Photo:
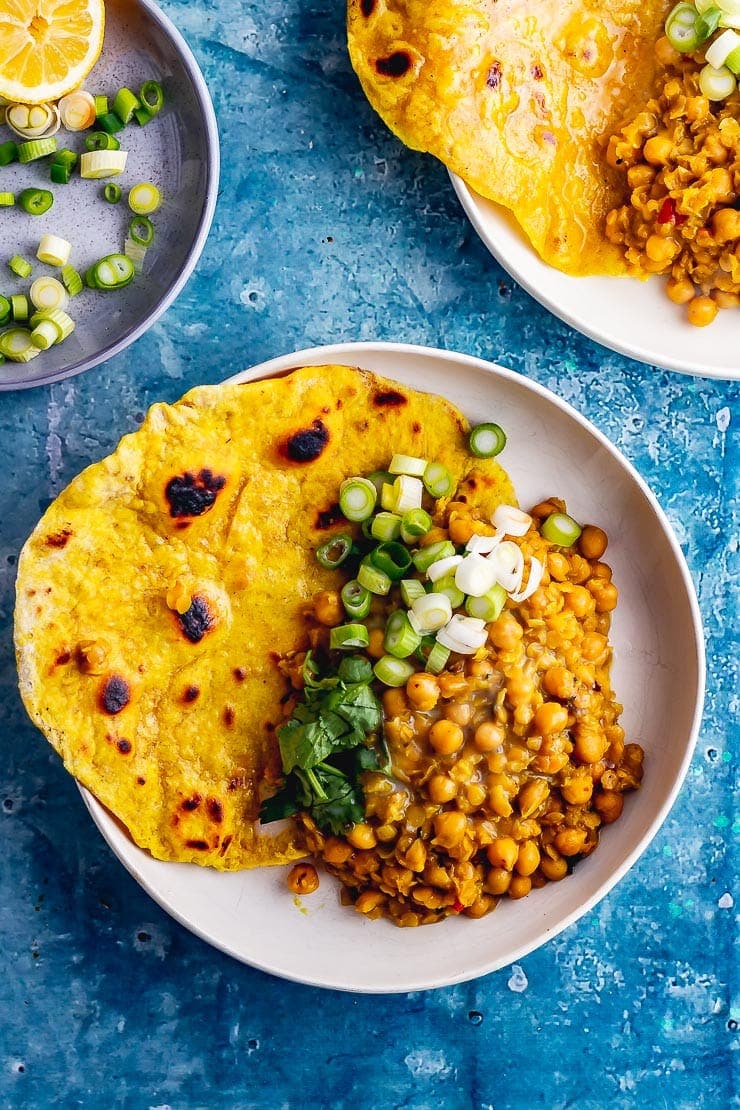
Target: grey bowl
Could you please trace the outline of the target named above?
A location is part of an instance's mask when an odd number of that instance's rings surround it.
[[[128,288],[117,292],[84,291],[70,301],[68,311],[77,324],[73,336],[24,365],[7,362],[0,368],[0,392],[52,383],[82,372],[117,354],[141,336],[173,302],[193,271],[205,243],[215,209],[219,175],[219,145],[215,115],[205,81],[185,40],[152,0],[106,0],[106,37],[101,57],[85,83],[90,92],[113,96],[123,84],[137,90],[146,79],[160,80],[166,92],[165,108],[145,129],[133,123],[117,136],[129,154],[126,172],[117,179],[123,190],[123,200],[114,206],[101,199],[104,182],[84,181],[75,173],[69,185],[50,185],[48,161],[0,168],[0,190],[18,192],[29,186],[50,188],[56,201],[44,216],[30,217],[17,208],[0,210],[0,294],[27,292],[33,278],[57,273],[35,259],[41,234],[54,233],[73,243],[71,262],[81,274],[102,255],[122,250],[130,213],[125,202],[129,186],[150,180],[161,188],[165,203],[152,218],[156,229],[155,241],[147,253],[144,270]],[[33,275],[25,282],[13,277],[5,263],[16,252],[34,263]],[[59,146],[84,151],[84,135],[61,131],[58,135]],[[0,141],[14,137],[8,129],[0,127]]]

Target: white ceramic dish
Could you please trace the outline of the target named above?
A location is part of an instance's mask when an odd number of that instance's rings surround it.
[[[710,328],[695,328],[686,321],[684,309],[672,304],[666,296],[659,277],[645,283],[630,277],[571,277],[545,264],[528,243],[515,221],[504,209],[474,192],[457,175],[451,174],[453,186],[470,221],[484,243],[504,269],[539,302],[572,327],[609,348],[645,363],[693,375],[725,379],[740,379],[740,354],[737,310],[721,311]]]
[[[512,476],[523,506],[550,494],[563,495],[575,517],[604,524],[611,537],[608,558],[622,593],[613,628],[616,657],[614,679],[628,736],[647,749],[646,777],[642,789],[628,798],[622,819],[604,833],[599,849],[566,880],[535,892],[523,902],[502,902],[493,914],[481,920],[451,919],[430,928],[401,930],[384,921],[371,922],[339,904],[337,883],[324,875],[319,891],[296,906],[285,884],[285,867],[223,875],[191,865],[159,863],[134,845],[115,821],[87,792],[82,791],[94,820],[121,862],[160,905],[193,932],[241,961],[289,979],[325,987],[374,993],[418,990],[467,980],[511,963],[561,931],[596,904],[638,859],[667,815],[687,770],[700,720],[704,682],[703,634],[693,587],[679,547],[655,499],[629,463],[583,417],[538,384],[482,360],[446,352],[394,344],[344,344],[291,354],[257,366],[234,379],[246,380],[278,374],[305,364],[344,363],[380,372],[416,388],[446,395],[474,421],[494,418],[509,432],[503,461]]]
[[[129,155],[125,173],[117,179],[125,195],[118,205],[107,204],[101,197],[104,182],[82,180],[76,172],[68,185],[49,184],[49,160],[5,167],[0,172],[1,188],[17,193],[27,187],[49,188],[55,197],[53,207],[41,217],[28,216],[19,209],[4,209],[0,232],[0,293],[26,293],[34,277],[59,275],[34,259],[42,233],[58,234],[73,244],[71,263],[82,273],[103,255],[122,250],[131,214],[124,200],[131,185],[150,180],[161,188],[165,203],[154,216],[155,239],[148,252],[143,272],[126,290],[104,293],[86,289],[70,301],[68,309],[77,330],[64,342],[42,353],[27,365],[8,362],[0,368],[0,390],[22,389],[54,382],[82,372],[119,353],[151,327],[181,291],[197,263],[206,240],[216,205],[219,175],[219,145],[215,115],[207,88],[191,50],[176,28],[152,0],[107,0],[105,41],[101,57],[86,81],[86,88],[112,97],[123,84],[137,90],[147,78],[162,82],[166,97],[163,111],[143,129],[134,122],[116,136]],[[32,277],[25,282],[14,278],[3,262],[17,252],[35,263]],[[59,131],[58,146],[84,152],[84,135]],[[0,130],[1,141],[17,138],[4,126]]]

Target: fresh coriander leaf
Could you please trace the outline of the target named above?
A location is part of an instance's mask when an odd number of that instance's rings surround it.
[[[335,740],[323,723],[322,718],[318,718],[304,722],[296,721],[294,717],[277,730],[284,772],[289,773],[296,767],[307,769],[322,761],[335,750]]]
[[[284,819],[293,815],[299,810],[299,804],[295,794],[295,784],[289,778],[283,787],[273,796],[263,802],[260,809],[260,820],[265,824],[274,821]]]
[[[379,701],[370,686],[363,683],[358,683],[337,689],[328,695],[324,704],[347,721],[353,729],[365,737],[379,728],[382,720],[382,713]]]

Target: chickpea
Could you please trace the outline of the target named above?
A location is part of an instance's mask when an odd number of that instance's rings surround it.
[[[555,859],[551,859],[545,855],[540,862],[540,869],[544,876],[550,881],[561,881],[568,873],[568,865],[565,859],[561,858]]]
[[[608,564],[601,562],[595,562],[591,568],[591,577],[594,579],[602,579],[606,581],[612,581],[612,569]]]
[[[561,793],[565,801],[572,805],[585,805],[591,799],[593,792],[593,781],[590,775],[586,772],[585,774],[577,773],[565,783],[561,787]]]
[[[537,734],[548,735],[559,732],[566,728],[568,721],[568,711],[557,702],[545,702],[534,712],[533,724],[534,730]]]
[[[719,308],[740,307],[740,295],[735,293],[727,292],[716,289],[714,292],[714,299]]]
[[[425,711],[433,709],[436,705],[440,695],[439,684],[435,676],[422,672],[417,672],[408,679],[406,686],[406,695],[413,706],[420,710]]]
[[[508,890],[509,897],[513,899],[519,899],[525,897],[531,892],[532,886],[532,880],[528,876],[516,875],[512,877]]]
[[[366,823],[356,823],[347,834],[347,839],[353,847],[362,850],[368,850],[377,846],[377,839],[373,827]]]
[[[646,161],[653,165],[664,165],[669,162],[674,155],[674,144],[669,134],[664,131],[646,141],[643,150],[643,156]]]
[[[585,525],[578,542],[579,549],[581,553],[586,559],[593,560],[598,560],[602,558],[608,546],[608,538],[606,532],[602,529],[594,525]]]
[[[463,674],[445,672],[440,675],[438,679],[441,695],[445,698],[451,698],[467,691],[468,685],[467,680]]]
[[[518,797],[518,803],[521,815],[525,819],[534,814],[545,801],[549,793],[549,788],[546,782],[541,779],[533,779],[521,787]]]
[[[599,633],[592,632],[586,634],[583,639],[581,645],[581,651],[583,658],[590,662],[596,661],[606,650],[608,641],[606,637]]]
[[[673,259],[680,250],[679,245],[672,239],[661,235],[653,234],[648,237],[645,246],[645,252],[650,260],[661,265],[667,266]]]
[[[615,609],[618,601],[618,589],[612,582],[608,582],[601,579],[592,579],[589,584],[589,588],[594,598],[596,612],[601,613],[611,612]]]
[[[574,729],[575,736],[574,755],[580,762],[590,764],[597,764],[603,757],[608,747],[608,741],[598,726],[584,722],[579,722]]]
[[[666,284],[666,294],[673,303],[681,305],[689,302],[695,297],[695,289],[691,281],[686,278],[669,278]]]
[[[473,903],[464,910],[465,915],[474,919],[482,918],[493,909],[495,904],[493,898],[485,894],[481,894]]]
[[[385,654],[384,641],[384,630],[380,628],[375,628],[369,631],[369,644],[365,651],[373,658],[379,659]]]
[[[487,797],[487,790],[479,783],[470,783],[465,789],[465,796],[468,802],[472,807],[477,808],[481,806]]]
[[[562,666],[556,666],[547,669],[543,676],[542,682],[544,690],[552,696],[566,700],[574,697],[576,685],[575,679],[572,673]]]
[[[457,810],[449,810],[436,815],[433,820],[435,836],[435,842],[446,848],[455,848],[462,840],[467,828],[467,819],[464,813]]]
[[[513,613],[506,610],[491,624],[489,631],[489,638],[492,644],[501,650],[511,650],[517,647],[523,636],[523,630]]]
[[[326,841],[322,852],[322,856],[326,863],[336,865],[341,865],[347,862],[352,855],[353,849],[346,841],[336,837],[329,837]]]
[[[547,567],[551,577],[558,581],[565,581],[570,571],[570,566],[567,557],[559,552],[550,552],[547,557]]]
[[[446,706],[443,712],[445,718],[463,727],[469,724],[473,714],[473,709],[471,705],[467,700],[463,702],[452,702]]]
[[[359,912],[364,914],[368,914],[382,906],[386,901],[386,896],[383,892],[376,890],[366,890],[360,894],[354,904],[354,908]]]
[[[323,625],[331,627],[341,624],[344,619],[344,611],[339,593],[335,591],[323,591],[317,595],[314,601],[314,610],[316,618]]]
[[[475,522],[468,516],[456,516],[451,518],[448,526],[449,538],[455,544],[459,545],[467,543],[475,532]]]
[[[487,892],[495,896],[499,896],[506,893],[510,885],[512,877],[511,872],[503,868],[493,868],[487,875],[484,881],[484,887]]]
[[[409,707],[405,692],[402,688],[395,687],[387,689],[383,692],[382,699],[385,716],[388,718],[400,717],[408,713]]]
[[[558,498],[552,497],[546,499],[539,503],[530,510],[530,515],[537,519],[543,520],[549,516],[556,512],[565,512],[565,502]]]
[[[294,866],[289,873],[287,879],[287,884],[290,891],[295,894],[300,895],[304,895],[312,893],[318,889],[319,885],[319,877],[316,869],[313,865],[306,863],[299,863]]]
[[[627,179],[630,189],[635,189],[642,186],[646,186],[651,184],[655,177],[655,171],[652,167],[642,164],[638,164],[629,168],[627,175]]]
[[[501,726],[492,721],[484,721],[476,729],[473,740],[474,745],[480,752],[488,752],[493,751],[502,746],[504,739],[504,731]]]
[[[602,791],[595,796],[594,801],[594,807],[599,814],[604,824],[609,824],[617,820],[622,814],[624,803],[624,799],[622,794],[611,791]]]
[[[451,755],[460,749],[464,742],[464,734],[462,728],[457,724],[446,719],[440,719],[433,724],[429,732],[429,741],[433,749],[440,755]]]
[[[540,854],[539,849],[533,840],[525,840],[520,845],[515,868],[520,876],[531,876],[538,866],[540,861]]]
[[[578,585],[574,585],[565,596],[564,601],[564,607],[571,612],[578,618],[583,618],[593,612],[594,606],[594,599],[590,592],[584,586]]]
[[[534,691],[534,687],[532,681],[520,672],[514,672],[509,678],[506,687],[508,700],[513,707],[524,705],[531,701]]]
[[[587,838],[587,833],[586,829],[570,828],[560,829],[554,839],[554,845],[557,850],[562,856],[571,857],[579,854],[585,843]]]
[[[488,860],[493,868],[502,868],[508,871],[512,871],[517,860],[519,848],[515,840],[511,837],[499,837],[492,842],[486,849],[486,853]]]
[[[701,327],[711,324],[717,315],[718,307],[715,301],[710,296],[698,296],[688,303],[687,313],[689,322],[694,326]]]
[[[426,863],[427,855],[427,851],[423,841],[417,838],[412,843],[405,854],[398,858],[400,862],[411,871],[419,873],[423,871]]]
[[[457,793],[457,785],[454,780],[443,774],[436,774],[429,779],[428,788],[429,797],[434,804],[443,804],[454,799]]]

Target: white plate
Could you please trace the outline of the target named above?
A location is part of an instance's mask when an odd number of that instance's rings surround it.
[[[190,865],[158,862],[136,847],[113,819],[86,791],[82,793],[100,830],[126,868],[164,909],[199,936],[240,960],[286,978],[319,986],[366,992],[401,992],[445,985],[476,977],[511,963],[566,928],[602,898],[644,851],[671,807],[688,767],[700,719],[704,679],[703,636],[693,587],[679,547],[657,503],[633,468],[583,417],[538,384],[479,359],[423,348],[390,344],[344,344],[292,354],[253,368],[236,381],[273,375],[305,364],[344,363],[374,370],[421,390],[439,392],[455,402],[472,421],[495,419],[509,432],[503,459],[525,507],[552,493],[564,497],[575,517],[604,524],[611,536],[608,557],[622,594],[614,625],[616,691],[625,708],[623,720],[628,736],[647,749],[646,776],[642,790],[628,798],[622,819],[604,833],[599,849],[564,882],[549,884],[523,901],[501,903],[493,914],[480,920],[457,918],[423,929],[399,929],[384,920],[371,922],[339,904],[337,883],[324,875],[319,891],[296,906],[285,885],[286,868],[223,874]]]
[[[669,301],[663,289],[664,279],[657,277],[645,283],[631,277],[571,277],[545,264],[534,251],[511,216],[504,209],[474,192],[456,175],[450,174],[457,195],[470,221],[486,246],[509,274],[540,303],[572,327],[609,348],[645,363],[697,376],[740,379],[740,346],[738,342],[738,310],[721,310],[712,325],[706,328],[695,328],[686,321],[685,310]]]

